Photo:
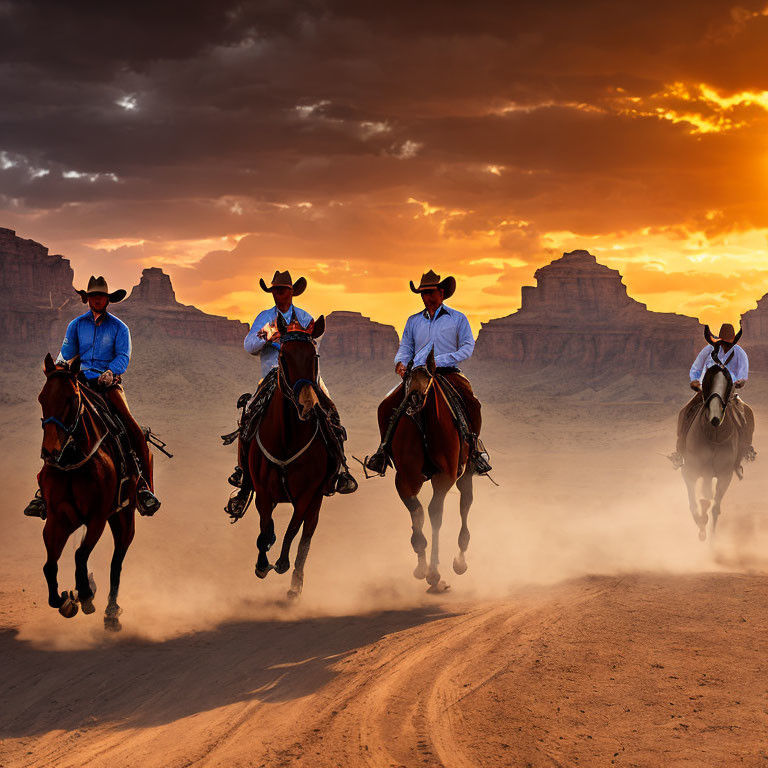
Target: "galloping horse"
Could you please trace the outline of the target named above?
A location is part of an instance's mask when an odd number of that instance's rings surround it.
[[[396,471],[395,484],[398,494],[411,515],[412,531],[411,543],[417,555],[417,565],[412,575],[418,579],[426,578],[430,592],[441,592],[449,589],[439,574],[439,534],[442,522],[444,501],[449,490],[455,483],[460,492],[461,529],[458,538],[459,552],[452,563],[455,574],[463,574],[467,569],[465,555],[470,539],[467,520],[473,498],[472,467],[468,460],[469,446],[460,438],[448,400],[440,382],[435,376],[436,366],[432,350],[424,366],[408,367],[404,380],[404,400],[405,414],[411,418],[400,418],[391,441],[391,454]],[[433,493],[428,509],[432,532],[430,560],[427,567],[426,555],[427,541],[423,533],[424,511],[417,496],[429,474]]]
[[[682,468],[682,474],[687,487],[691,514],[699,529],[699,540],[706,540],[707,513],[714,497],[711,532],[715,532],[723,498],[732,480],[737,462],[739,442],[739,427],[731,403],[734,386],[730,371],[717,359],[717,346],[712,351],[713,365],[707,369],[702,382],[702,402],[686,436],[685,462]],[[696,489],[698,480],[702,480],[702,497],[699,501],[701,512],[697,508]]]
[[[105,630],[121,630],[117,600],[123,559],[134,537],[136,480],[132,478],[125,481],[129,485],[120,491],[120,462],[116,438],[112,436],[77,379],[80,368],[80,358],[76,357],[68,364],[56,365],[49,353],[44,360],[45,384],[38,398],[42,408],[43,441],[41,455],[45,463],[40,476],[40,486],[48,511],[43,533],[48,558],[43,569],[49,592],[48,604],[67,618],[73,617],[81,606],[85,614],[93,614],[95,585],[87,569],[89,557],[108,522],[114,539],[114,552],[111,563],[109,596],[104,619]],[[58,561],[69,536],[82,525],[86,527],[85,535],[75,554],[75,592],[58,592]],[[127,504],[118,510],[118,494],[127,500]]]
[[[324,490],[333,459],[323,438],[320,418],[314,409],[322,407],[318,395],[319,381],[318,356],[315,340],[325,332],[325,318],[321,315],[309,328],[289,329],[278,312],[277,325],[281,343],[278,361],[278,385],[247,450],[247,465],[255,495],[255,504],[260,517],[260,534],[257,539],[258,557],[254,571],[259,578],[265,578],[272,568],[281,575],[289,569],[291,544],[303,524],[288,597],[297,599],[303,588],[304,568],[312,537],[317,526]],[[273,513],[276,504],[287,501],[293,505],[293,513],[286,530],[279,557],[272,567],[266,554],[276,541]]]

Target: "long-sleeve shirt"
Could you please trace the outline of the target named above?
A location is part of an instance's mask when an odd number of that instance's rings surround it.
[[[748,379],[749,366],[747,353],[737,344],[726,352],[721,347],[717,355],[719,360],[724,364],[733,351],[733,356],[726,366],[731,375],[733,381]],[[714,364],[711,356],[713,345],[706,345],[697,356],[690,370],[690,381],[701,381],[705,371]]]
[[[244,341],[244,348],[247,353],[261,356],[261,369],[262,377],[266,376],[269,371],[277,366],[280,346],[279,338],[268,343],[257,335],[267,324],[275,325],[279,311],[275,305],[259,313],[254,320],[250,330]],[[313,321],[313,317],[306,311],[292,305],[285,313],[281,313],[287,325],[291,323],[294,318],[305,328]]]
[[[93,312],[89,310],[69,323],[61,348],[60,359],[70,360],[79,354],[81,362],[81,370],[87,379],[94,379],[108,369],[118,376],[126,372],[131,356],[131,337],[127,324],[108,312],[103,315],[99,324],[95,322]]]
[[[430,352],[434,348],[435,362],[438,367],[452,367],[472,356],[475,342],[467,317],[463,313],[442,304],[431,319],[426,309],[409,317],[404,330],[399,349],[395,357],[395,363],[402,363],[406,366],[412,359],[415,366],[424,365]]]

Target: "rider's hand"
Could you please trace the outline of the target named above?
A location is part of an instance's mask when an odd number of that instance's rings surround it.
[[[113,372],[107,368],[98,378],[98,383],[105,386],[109,386],[113,383],[114,377]]]
[[[694,380],[690,382],[690,385],[693,390],[700,391],[701,389],[701,384],[698,380]]]
[[[395,372],[403,378],[405,375],[406,371],[406,367],[402,362],[398,362],[395,369]]]
[[[741,388],[746,384],[746,380],[744,379],[739,379],[734,382],[734,387],[737,388]]]

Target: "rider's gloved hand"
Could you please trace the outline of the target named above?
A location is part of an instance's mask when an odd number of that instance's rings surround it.
[[[701,384],[698,380],[694,380],[690,382],[690,385],[693,390],[700,391],[701,389]]]
[[[98,383],[104,386],[109,386],[113,383],[114,377],[113,372],[107,368],[98,378]]]
[[[734,382],[734,387],[737,388],[741,388],[746,384],[746,380],[744,379],[739,379]]]
[[[395,371],[397,374],[401,376],[401,378],[405,376],[406,368],[406,367],[402,362],[398,362],[396,366]]]

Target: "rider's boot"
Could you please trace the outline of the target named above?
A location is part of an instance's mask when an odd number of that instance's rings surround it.
[[[487,475],[492,469],[489,460],[489,456],[484,446],[480,440],[477,434],[473,433],[470,435],[471,445],[471,454],[470,458],[474,466],[476,474],[481,475]]]
[[[233,492],[229,499],[225,508],[225,512],[231,517],[233,522],[242,518],[250,502],[252,490],[242,487]]]
[[[146,485],[145,486],[137,490],[137,506],[139,513],[143,516],[153,516],[161,506],[161,502]]]
[[[237,488],[241,488],[243,481],[243,470],[238,464],[228,479],[229,484]]]
[[[385,445],[383,442],[373,455],[365,458],[364,465],[365,468],[375,474],[382,476],[384,476],[389,463],[388,457],[386,453]]]
[[[757,459],[757,454],[753,446],[751,444],[747,449],[744,458],[747,461],[753,461]]]
[[[32,499],[24,510],[23,515],[31,517],[38,517],[45,520],[47,516],[47,512],[45,500],[43,498],[41,489],[38,489]]]
[[[674,470],[681,468],[684,464],[684,458],[681,452],[676,451],[666,456],[672,462]]]
[[[342,494],[349,494],[355,492],[358,488],[358,483],[345,466],[336,476],[333,482],[333,488],[334,492]]]

